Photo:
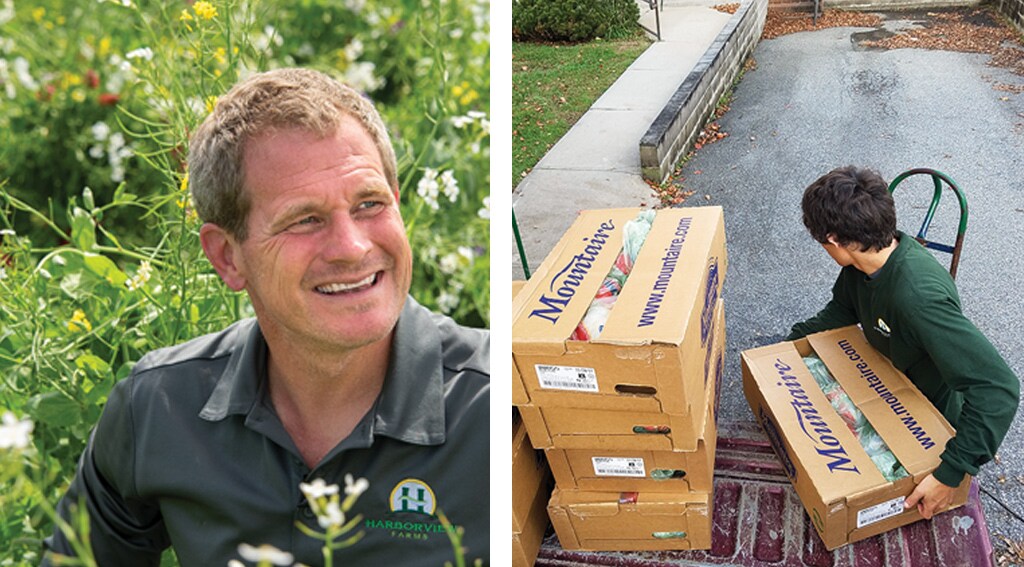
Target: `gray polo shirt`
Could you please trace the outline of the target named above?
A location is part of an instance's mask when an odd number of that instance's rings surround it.
[[[381,394],[356,429],[310,471],[271,406],[265,392],[267,347],[255,319],[241,321],[218,333],[146,355],[113,391],[82,457],[76,477],[58,508],[68,518],[68,505],[82,498],[88,506],[94,551],[101,567],[158,565],[161,550],[172,544],[183,566],[224,565],[237,555],[239,543],[268,544],[293,553],[296,561],[312,566],[322,564],[321,542],[304,535],[295,525],[296,521],[321,531],[298,485],[319,478],[344,488],[346,472],[371,483],[348,516],[363,515],[358,528],[366,535],[354,546],[335,552],[336,565],[441,565],[454,559],[453,547],[435,512],[440,511],[463,530],[467,562],[480,557],[488,564],[489,504],[489,332],[461,327],[448,318],[430,312],[408,297],[397,325],[388,372]],[[54,551],[69,553],[69,545],[58,530],[48,543]]]

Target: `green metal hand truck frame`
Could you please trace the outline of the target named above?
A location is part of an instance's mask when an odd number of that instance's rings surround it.
[[[951,264],[949,269],[951,276],[955,279],[967,227],[968,207],[965,196],[953,179],[943,172],[928,168],[915,168],[898,175],[890,184],[888,188],[889,192],[893,193],[899,184],[909,177],[916,175],[931,175],[934,185],[934,191],[931,203],[915,239],[927,248],[952,254]],[[942,195],[943,184],[948,185],[957,197],[960,209],[960,216],[955,243],[951,246],[927,239],[927,232],[937,209]]]

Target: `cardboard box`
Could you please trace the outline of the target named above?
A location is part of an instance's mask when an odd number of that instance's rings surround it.
[[[547,449],[545,453],[557,486],[563,489],[612,492],[646,492],[679,493],[691,491],[710,492],[712,487],[717,431],[712,415],[713,408],[709,404],[705,431],[695,451],[655,451],[587,449]]]
[[[548,466],[542,452],[535,450],[529,441],[526,429],[518,415],[513,412],[512,441],[512,532],[522,532],[527,523],[527,518],[537,494],[548,487]]]
[[[601,410],[636,413],[645,424],[652,415],[672,415],[672,431],[689,436],[692,451],[705,408],[703,367],[710,348],[714,313],[727,265],[723,215],[721,207],[670,209],[658,211],[651,230],[599,338],[587,342],[569,340],[622,248],[624,225],[642,210],[637,208],[583,211],[520,293],[513,305],[513,361],[531,405],[537,408],[571,408],[583,412]],[[630,429],[638,423],[631,419],[615,425]]]
[[[529,404],[529,397],[524,387],[514,362],[512,368],[512,392],[511,401],[513,405]],[[515,306],[519,293],[528,282],[515,279],[512,283],[512,290],[513,306]]]
[[[742,356],[744,390],[751,408],[770,440],[826,548],[831,549],[922,519],[916,509],[903,511],[903,502],[917,484],[937,467],[946,443],[955,431],[922,393],[882,355],[873,349],[857,326],[814,334],[800,340],[743,351]],[[886,443],[910,475],[892,482],[886,481],[841,417],[835,412],[801,358],[815,352]],[[956,492],[953,508],[966,502],[971,478],[966,478]]]
[[[711,493],[626,493],[622,494],[566,490],[556,487],[547,509],[562,548],[569,550],[614,551],[674,550],[705,549],[711,548]]]
[[[546,449],[581,449],[611,451],[697,451],[705,437],[706,408],[716,406],[721,383],[721,375],[724,361],[725,333],[724,304],[722,300],[716,300],[716,311],[710,333],[713,338],[708,341],[708,349],[700,354],[700,360],[695,361],[696,367],[686,379],[702,386],[701,394],[695,398],[700,401],[701,420],[695,422],[689,414],[679,415],[654,411],[629,410],[629,404],[623,403],[620,409],[596,409],[588,407],[535,406],[531,403],[518,406],[534,447]],[[712,418],[717,420],[717,409],[713,409]]]
[[[551,488],[549,469],[542,453],[533,449],[527,437],[527,433],[517,412],[513,409],[512,440],[512,554],[514,566],[532,567],[540,547],[545,532],[549,523],[546,511],[546,504],[550,498]]]
[[[521,531],[512,533],[512,567],[532,567],[534,564],[549,523],[546,506],[550,494],[550,490],[539,490],[535,494]]]

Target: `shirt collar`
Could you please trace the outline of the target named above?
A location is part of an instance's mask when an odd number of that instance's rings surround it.
[[[379,434],[410,443],[425,445],[442,444],[445,440],[445,420],[443,358],[441,336],[430,312],[408,296],[395,328],[387,374],[380,394],[371,411],[373,415],[371,436]],[[220,421],[231,415],[248,415],[258,407],[265,392],[261,385],[266,375],[267,346],[255,318],[233,325],[228,331],[235,334],[230,338],[241,346],[234,349],[213,391],[198,416],[209,421]]]

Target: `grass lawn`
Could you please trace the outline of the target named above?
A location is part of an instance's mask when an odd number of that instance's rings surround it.
[[[544,44],[513,42],[512,55],[513,181],[513,189],[547,151],[555,144],[621,74],[651,43],[644,36],[623,40],[601,40],[583,44]]]

